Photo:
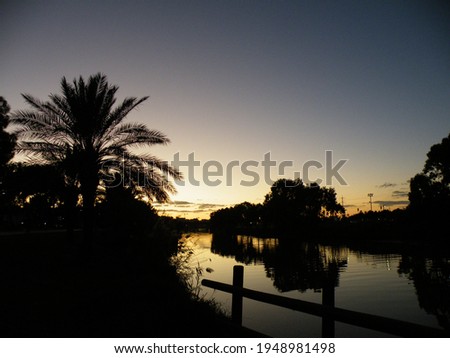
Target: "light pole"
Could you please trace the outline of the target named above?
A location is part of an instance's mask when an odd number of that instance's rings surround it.
[[[372,193],[370,193],[368,194],[370,206],[370,211],[372,211],[372,198],[374,194]]]

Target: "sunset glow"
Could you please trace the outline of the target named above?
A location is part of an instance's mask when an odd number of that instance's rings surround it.
[[[170,205],[153,204],[163,213],[174,216],[208,218],[211,211],[245,201],[261,203],[271,186],[263,180],[264,169],[260,164],[251,168],[261,179],[249,186],[241,185],[253,179],[240,166],[232,165],[227,178],[227,164],[235,162],[262,162],[267,152],[276,163],[293,161],[280,176],[278,167],[271,168],[270,174],[273,180],[283,177],[294,178],[294,172],[301,172],[305,162],[316,161],[325,165],[325,151],[333,151],[334,165],[341,159],[348,160],[340,171],[348,185],[343,185],[335,180],[329,185],[336,189],[338,201],[344,203],[348,213],[369,209],[368,193],[373,193],[374,210],[407,206],[408,180],[422,169],[428,149],[448,133],[450,108],[449,59],[450,55],[448,11],[438,2],[347,1],[343,2],[301,1],[285,2],[145,1],[71,2],[67,1],[23,2],[7,1],[2,5],[3,18],[0,28],[2,51],[0,76],[2,92],[13,110],[27,109],[20,93],[29,93],[41,99],[59,91],[58,83],[63,75],[70,79],[99,72],[106,74],[110,82],[119,86],[118,97],[151,96],[127,119],[164,132],[172,140],[168,146],[150,148],[154,154],[170,162],[177,155],[184,161],[193,152],[200,165],[192,172],[199,184],[179,185]],[[223,174],[210,178],[222,180],[216,185],[208,185],[203,179],[205,164],[212,161],[222,164]],[[325,170],[312,168],[309,177],[325,180]],[[186,168],[179,168],[187,178]]]

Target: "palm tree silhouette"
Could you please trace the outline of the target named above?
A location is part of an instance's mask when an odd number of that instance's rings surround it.
[[[50,94],[50,101],[44,102],[28,94],[22,94],[26,102],[31,106],[33,110],[17,111],[11,117],[12,123],[20,126],[16,133],[20,141],[16,150],[29,154],[35,160],[58,165],[68,187],[79,189],[82,199],[84,231],[85,240],[91,242],[94,225],[94,206],[97,195],[105,186],[122,184],[133,187],[153,200],[168,201],[170,194],[176,191],[168,178],[181,179],[182,175],[178,170],[159,158],[146,154],[136,154],[131,151],[132,147],[170,143],[169,139],[160,131],[148,129],[144,124],[124,123],[125,116],[149,97],[140,98],[128,97],[115,107],[117,87],[109,84],[105,75],[99,73],[89,77],[87,83],[81,76],[70,84],[64,76],[61,81],[62,95]],[[117,173],[121,176],[122,183],[117,183]]]

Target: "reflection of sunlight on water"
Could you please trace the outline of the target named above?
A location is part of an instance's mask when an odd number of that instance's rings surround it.
[[[237,238],[237,243],[241,245],[245,245],[250,246],[254,249],[255,249],[258,254],[260,254],[265,250],[274,251],[278,245],[279,244],[279,240],[275,238],[263,238],[265,239],[248,236],[238,235]]]
[[[347,266],[349,254],[349,249],[346,247],[340,247],[324,246],[320,245],[319,250],[323,261],[325,265],[329,265],[333,263],[336,263],[340,265],[340,267],[344,268]]]
[[[210,251],[211,245],[211,238],[209,233],[194,233],[192,234],[188,234],[183,237],[179,240],[180,245],[178,254],[178,258],[182,259],[188,263],[192,267],[197,267],[199,266],[206,271],[207,267],[203,267],[203,265],[212,259],[206,254]]]
[[[200,249],[210,249],[211,247],[211,234],[207,233],[192,233],[184,236],[181,240],[185,242],[189,247],[194,247]]]

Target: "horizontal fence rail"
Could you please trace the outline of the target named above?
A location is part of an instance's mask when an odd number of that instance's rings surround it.
[[[232,294],[232,321],[240,325],[242,324],[242,299],[243,297],[313,315],[322,317],[322,335],[325,337],[334,337],[334,321],[337,321],[402,337],[419,338],[437,338],[450,337],[450,332],[443,330],[403,321],[334,307],[331,305],[314,303],[253,290],[242,287],[243,277],[243,266],[234,266],[233,285],[223,283],[206,279],[202,279],[202,285],[214,289],[230,293]]]

